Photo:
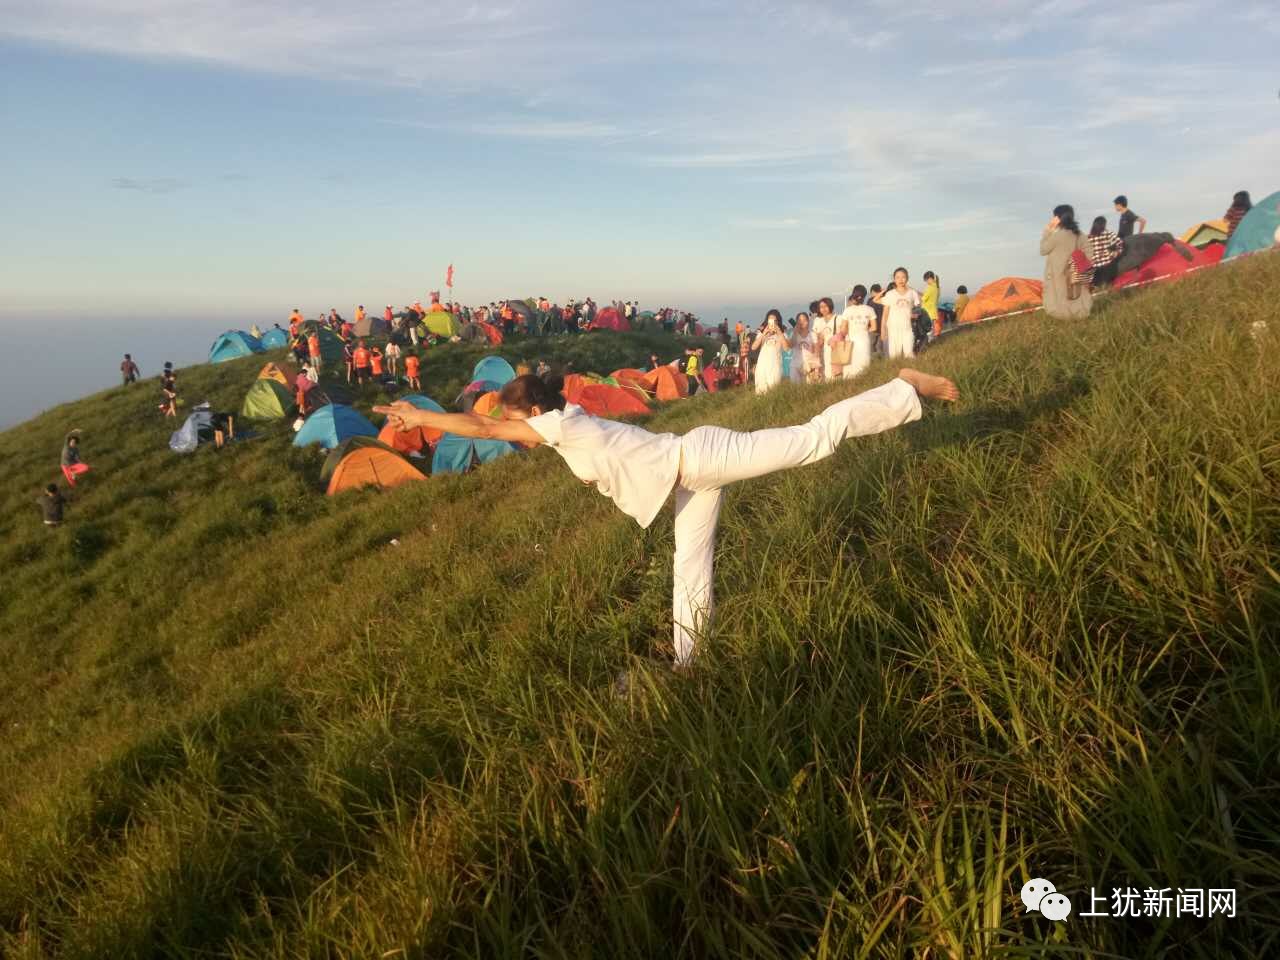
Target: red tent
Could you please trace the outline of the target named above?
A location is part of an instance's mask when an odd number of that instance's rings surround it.
[[[1214,243],[1203,249],[1197,249],[1179,241],[1177,250],[1170,244],[1165,244],[1149,259],[1139,267],[1118,276],[1113,284],[1116,289],[1157,279],[1182,275],[1195,268],[1209,266],[1218,263],[1222,258],[1225,246]],[[1189,260],[1184,257],[1183,253],[1191,255]]]
[[[688,382],[686,376],[666,364],[646,373],[646,382],[655,393],[658,400],[666,401],[688,397]]]
[[[503,341],[503,334],[495,325],[487,322],[476,320],[475,323],[482,328],[492,345],[500,345]]]
[[[586,384],[578,392],[575,402],[589,413],[596,416],[616,416],[648,413],[649,409],[646,403],[640,399],[631,391],[625,388],[608,384]]]
[[[616,308],[606,306],[598,311],[589,328],[593,330],[611,330],[617,332],[627,332],[630,328],[626,320]]]

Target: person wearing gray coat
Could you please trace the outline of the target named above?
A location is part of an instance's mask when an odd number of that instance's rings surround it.
[[[1064,204],[1054,209],[1052,218],[1043,231],[1040,243],[1040,254],[1045,257],[1045,270],[1043,292],[1043,307],[1049,316],[1060,319],[1074,319],[1087,317],[1091,310],[1092,300],[1087,283],[1072,285],[1072,254],[1077,250],[1087,250],[1086,241],[1076,221],[1073,208]]]

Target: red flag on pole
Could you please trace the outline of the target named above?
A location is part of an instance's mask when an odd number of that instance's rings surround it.
[[[447,271],[446,284],[447,287],[452,288],[453,284],[454,266],[450,264]]]

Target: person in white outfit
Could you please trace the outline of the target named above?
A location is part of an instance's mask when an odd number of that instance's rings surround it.
[[[825,297],[813,304],[817,314],[811,321],[815,347],[821,357],[822,380],[827,381],[833,379],[830,345],[836,331],[836,319],[834,315],[834,304],[830,297]]]
[[[842,374],[843,379],[850,379],[861,374],[869,367],[871,360],[871,348],[869,332],[875,325],[875,311],[865,304],[866,288],[859,284],[854,287],[848,299],[848,304],[837,321],[837,333],[849,339],[852,345],[851,361],[843,367]]]
[[[783,330],[781,313],[773,308],[767,313],[765,322],[755,338],[751,348],[758,351],[755,369],[755,391],[757,395],[765,393],[782,382],[783,353],[788,347],[787,337]]]
[[[922,398],[956,401],[960,395],[951,380],[904,368],[893,381],[830,405],[805,424],[743,433],[713,426],[697,427],[683,436],[653,433],[641,427],[591,416],[574,404],[566,405],[558,378],[547,381],[526,373],[504,386],[499,397],[504,419],[474,414],[449,414],[420,410],[405,400],[377,408],[398,431],[421,427],[475,438],[503,440],[531,447],[546,444],[554,448],[577,478],[594,486],[645,529],[653,522],[671,492],[675,492],[673,625],[676,666],[690,663],[697,639],[706,635],[713,612],[713,555],[724,486],[731,483],[819,461],[833,454],[843,439],[883,432],[919,419]]]
[[[914,335],[911,323],[913,310],[921,308],[921,299],[919,293],[908,286],[909,274],[903,266],[894,271],[892,286],[877,296],[876,301],[884,307],[882,319],[886,329],[889,358],[902,357],[910,358],[914,356]]]
[[[812,332],[808,313],[802,311],[797,314],[791,336],[791,355],[790,378],[793,383],[803,383],[809,380],[809,371],[815,364]]]

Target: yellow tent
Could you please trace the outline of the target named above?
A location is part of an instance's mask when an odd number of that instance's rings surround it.
[[[1191,228],[1182,235],[1181,241],[1195,248],[1201,249],[1216,241],[1226,243],[1228,226],[1224,218],[1202,222]]]

